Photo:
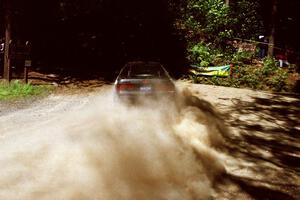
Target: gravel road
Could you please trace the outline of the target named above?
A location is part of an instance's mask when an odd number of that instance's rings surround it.
[[[294,94],[275,94],[257,91],[178,82],[177,84],[184,94],[196,98],[173,120],[172,114],[163,115],[154,112],[153,108],[129,111],[125,107],[115,106],[111,101],[110,86],[104,86],[93,92],[70,94],[54,94],[38,100],[13,104],[0,103],[0,164],[2,168],[0,175],[0,199],[121,199],[182,199],[226,199],[230,200],[267,199],[300,199],[300,97]],[[184,153],[190,146],[198,151],[197,155]],[[178,147],[177,140],[178,136],[183,142],[182,148],[176,153]],[[96,132],[111,133],[110,137],[95,135]],[[216,131],[221,137],[220,141],[213,138]],[[192,111],[193,106],[200,110],[198,114]],[[133,134],[137,131],[147,133],[147,136],[140,134]],[[123,136],[125,132],[130,139],[130,143]],[[95,159],[88,159],[90,154],[94,156],[99,154]],[[196,170],[200,170],[203,176],[198,177]],[[166,110],[165,106],[158,105],[159,109]],[[207,164],[206,158],[215,164]],[[141,166],[141,159],[147,164]],[[180,159],[185,160],[178,167]],[[197,177],[205,183],[197,182]],[[199,131],[208,133],[199,135]],[[170,168],[163,168],[166,163]],[[106,159],[98,161],[101,156]],[[121,163],[125,156],[127,161]],[[134,166],[128,165],[131,160]],[[183,172],[184,168],[191,173]],[[196,159],[201,159],[200,165]],[[123,153],[129,150],[130,154]],[[161,168],[159,172],[154,171]]]
[[[195,85],[187,84],[186,86],[195,94],[200,98],[212,103],[212,106],[220,111],[220,114],[229,128],[229,134],[225,135],[226,144],[225,163],[229,178],[223,183],[218,185],[216,199],[300,199],[300,100],[299,95],[291,94],[274,94],[267,92],[263,92],[246,89],[241,89],[221,87],[206,85]]]

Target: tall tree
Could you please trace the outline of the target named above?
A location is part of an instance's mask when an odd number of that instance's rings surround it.
[[[275,37],[276,27],[277,12],[278,6],[277,8],[278,4],[278,0],[273,0],[272,3],[272,8],[271,25],[271,29],[269,39],[269,45],[268,52],[268,56],[272,57],[274,54]]]
[[[11,65],[10,60],[11,60],[10,56],[10,51],[11,33],[11,18],[12,13],[11,0],[5,0],[4,2],[5,20],[4,18],[5,28],[5,41],[4,60],[4,71],[3,69],[4,78],[9,81],[10,81],[11,75]]]

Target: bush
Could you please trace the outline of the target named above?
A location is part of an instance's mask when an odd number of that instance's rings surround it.
[[[224,86],[242,87],[246,87],[254,89],[258,89],[280,91],[286,91],[287,87],[288,70],[277,67],[275,59],[269,58],[264,61],[265,64],[263,66],[243,65],[235,65],[232,69],[233,77],[206,77],[198,75],[197,71],[192,72],[189,76],[189,79],[196,83],[208,84]]]
[[[276,91],[282,91],[286,89],[287,83],[288,73],[283,69],[279,68],[274,74],[273,76],[269,78],[267,84],[271,87]]]
[[[262,18],[259,14],[260,6],[258,2],[257,1],[243,0],[238,0],[233,4],[231,6],[231,18],[233,18],[232,30],[235,37],[239,38],[248,39],[253,39],[257,38],[259,34],[264,32],[264,29],[262,25]]]
[[[226,6],[223,0],[194,0],[192,1],[188,0],[185,8],[184,8],[184,14],[180,22],[184,28],[188,33],[189,39],[188,37],[189,42],[203,42],[205,41],[217,43],[224,38],[227,38],[231,36],[231,30],[227,29],[231,23],[230,13],[229,7]],[[202,37],[196,40],[192,40],[198,36]]]
[[[188,58],[194,63],[196,63],[200,65],[202,67],[206,67],[212,62],[213,58],[211,51],[208,46],[203,45],[205,44],[200,43],[193,46],[189,49],[189,52],[190,54]]]
[[[50,87],[44,86],[34,86],[30,84],[25,84],[17,80],[10,83],[2,82],[0,82],[0,100],[13,99],[22,98],[26,97],[31,96],[41,95],[46,93],[50,91],[51,89]]]
[[[232,63],[237,65],[232,70],[234,76],[232,78],[206,77],[197,76],[197,71],[187,77],[197,83],[204,83],[218,85],[240,87],[249,87],[255,89],[272,89],[278,91],[286,89],[287,73],[284,69],[279,68],[274,58],[264,58],[262,67],[260,64],[252,66],[252,62],[255,56],[255,52],[245,51],[247,50],[235,52],[235,48],[234,43],[230,43],[234,38],[249,39],[257,38],[258,35],[264,32],[261,19],[258,13],[260,4],[255,1],[245,0],[238,0],[229,7],[225,5],[225,0],[188,0],[183,2],[178,10],[181,15],[175,24],[176,27],[184,37],[188,45],[187,52],[187,57],[190,62],[198,66],[203,67],[221,65]],[[289,71],[295,70],[290,67]]]
[[[233,53],[232,59],[232,63],[240,65],[241,64],[251,64],[254,57],[254,53],[249,51],[239,51],[234,54]]]
[[[263,75],[268,76],[274,74],[278,69],[278,65],[277,61],[273,58],[269,57],[267,57],[263,60],[263,64],[262,73]]]
[[[214,65],[218,64],[223,61],[224,56],[220,51],[210,48],[211,44],[198,43],[198,44],[192,46],[189,50],[189,55],[188,57],[191,62],[196,64],[202,67],[207,67],[210,65]]]

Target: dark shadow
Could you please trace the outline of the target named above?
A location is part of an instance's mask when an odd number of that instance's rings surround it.
[[[63,71],[64,75],[84,79],[88,79],[95,75],[111,81],[115,78],[115,71],[120,69],[126,62],[130,61],[139,60],[158,61],[162,63],[172,75],[176,77],[184,71],[185,61],[185,43],[178,35],[174,35],[174,21],[173,14],[170,10],[168,1],[154,0],[146,0],[142,1],[136,0],[127,1],[117,0],[93,0],[87,1],[83,0],[79,0],[73,3],[68,3],[68,1],[48,0],[42,2],[35,0],[29,0],[24,6],[27,11],[26,19],[18,19],[19,24],[24,22],[27,26],[20,26],[19,34],[23,36],[27,35],[32,42],[33,68],[48,71]]]
[[[300,93],[300,80],[297,80],[293,90],[295,91],[293,92]],[[300,67],[298,67],[299,68],[300,70]],[[298,71],[298,73],[299,73],[299,72]]]
[[[244,149],[245,153],[254,157],[259,157],[260,155],[256,155],[255,149],[260,149],[272,152],[273,158],[271,161],[278,166],[283,167],[292,167],[293,170],[300,172],[300,158],[292,155],[296,154],[300,155],[300,147],[297,145],[300,141],[300,101],[298,95],[294,95],[292,101],[288,102],[283,96],[277,95],[273,95],[272,98],[267,99],[263,98],[253,98],[255,102],[246,102],[236,101],[232,111],[241,115],[253,115],[259,120],[253,121],[250,120],[246,121],[235,119],[231,122],[231,126],[236,127],[244,131],[242,140],[243,140],[250,144],[251,148],[246,150]],[[269,122],[269,126],[264,125],[261,121]],[[258,131],[261,135],[252,134]],[[236,152],[236,147],[231,149]]]
[[[271,94],[266,97],[252,97],[252,101],[244,101],[237,99],[232,100],[234,105],[230,108],[228,112],[223,115],[228,124],[239,132],[239,136],[229,134],[225,135],[226,139],[226,148],[229,154],[246,162],[255,163],[255,167],[246,167],[255,174],[266,174],[272,173],[275,180],[269,183],[270,186],[275,186],[276,181],[282,183],[282,190],[268,191],[269,189],[264,187],[253,179],[250,183],[246,180],[236,177],[232,178],[235,182],[255,199],[296,199],[296,196],[290,196],[283,191],[295,190],[299,195],[300,184],[294,181],[299,180],[300,174],[300,108],[300,99],[298,94],[276,94]],[[287,186],[294,183],[294,187]],[[244,168],[242,162],[240,168]],[[258,183],[259,187],[255,187]]]
[[[225,178],[227,178],[232,182],[237,185],[254,199],[261,200],[270,200],[268,199],[277,200],[296,200],[295,198],[281,191],[274,189],[272,189],[269,187],[262,186],[262,184],[271,184],[263,181],[259,182],[257,180],[253,179],[249,179],[241,177],[230,175],[229,175]],[[292,184],[288,186],[291,187],[297,187],[297,185],[292,185]],[[282,188],[286,185],[281,185]]]

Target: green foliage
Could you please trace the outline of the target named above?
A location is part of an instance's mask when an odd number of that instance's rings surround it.
[[[216,49],[210,48],[210,44],[199,43],[190,47],[188,56],[189,60],[198,65],[202,67],[207,67],[207,66],[216,64],[221,63],[219,62],[223,60],[224,55],[221,52]]]
[[[280,91],[284,90],[287,84],[286,83],[288,76],[288,72],[284,69],[278,67],[278,63],[274,58],[266,57],[263,61],[263,66],[261,71],[262,75],[267,77],[266,80],[266,84],[270,87],[271,87],[276,91]]]
[[[30,84],[24,84],[19,81],[15,81],[10,83],[6,83],[4,82],[0,83],[0,100],[13,99],[22,98],[26,97],[31,96],[41,95],[46,93],[50,91],[51,89],[50,87],[44,86],[34,86]]]
[[[288,73],[283,69],[279,68],[269,80],[268,85],[273,88],[274,88],[275,91],[280,91],[285,90],[286,85],[287,86],[286,82],[288,77]]]
[[[249,64],[251,63],[253,58],[254,58],[254,52],[246,51],[239,51],[234,54],[233,54],[232,58],[232,62],[235,64],[241,65],[241,64],[245,63]]]
[[[187,0],[185,4],[181,4],[182,7],[180,11],[182,15],[175,23],[178,30],[182,32],[188,44],[187,58],[192,63],[204,66],[217,63],[221,63],[220,58],[224,61],[228,61],[227,57],[231,57],[233,62],[238,64],[247,63],[251,63],[254,54],[249,52],[238,52],[233,57],[228,55],[232,54],[234,49],[232,45],[227,42],[235,38],[250,39],[254,38],[263,31],[260,18],[258,14],[259,6],[258,2],[247,0],[240,0],[236,1],[228,7],[223,0]]]
[[[209,65],[212,61],[213,60],[213,56],[210,48],[201,43],[200,43],[193,46],[189,49],[189,59],[195,63],[199,64],[201,67],[205,67],[209,66]]]
[[[195,73],[190,74],[189,78],[196,82],[218,85],[240,87],[248,87],[254,89],[270,89],[278,91],[285,90],[287,79],[287,72],[279,67],[275,59],[271,58],[264,58],[262,66],[258,65],[252,66],[252,62],[255,56],[255,52],[249,51],[235,51],[234,43],[228,43],[235,38],[250,39],[256,38],[263,30],[260,16],[258,15],[259,5],[257,1],[243,0],[238,0],[231,4],[230,7],[226,6],[224,0],[187,0],[186,6],[182,8],[182,18],[176,22],[177,27],[183,31],[188,44],[187,58],[192,63],[202,67],[206,67],[210,65],[216,65],[228,63],[232,63],[236,65],[232,70],[233,74],[233,78],[205,77],[199,76],[196,69]]]
[[[225,39],[237,37],[245,39],[250,39],[255,37],[263,31],[261,19],[258,13],[259,5],[256,1],[242,0],[235,1],[229,8],[226,4],[224,0],[188,0],[186,4],[181,10],[182,14],[182,17],[176,21],[177,27],[186,31],[188,42],[208,41],[216,45],[223,44]]]
[[[187,77],[197,83],[203,83],[216,85],[240,87],[248,87],[254,89],[269,89],[277,91],[286,90],[288,71],[295,71],[292,67],[286,70],[278,67],[277,61],[273,58],[265,58],[262,64],[254,65],[253,61],[255,57],[255,52],[251,50],[237,51],[235,49],[239,44],[231,42],[236,38],[247,39],[254,39],[260,34],[264,32],[261,18],[258,13],[259,8],[260,9],[258,1],[242,0],[234,1],[229,7],[225,5],[225,0],[187,0],[185,4],[181,4],[180,12],[182,17],[176,21],[176,27],[183,33],[188,44],[187,53],[187,57],[190,62],[201,67],[206,67],[210,65],[221,65],[229,63],[235,64],[235,67],[232,69],[233,77],[224,78],[214,77],[207,77],[199,76],[198,69],[194,71]]]
[[[259,8],[260,10],[259,3],[256,1],[243,0],[234,1],[236,2],[231,5],[231,17],[235,20],[232,20],[233,23],[231,27],[235,37],[239,38],[248,39],[253,39],[263,32],[262,19],[260,15],[258,13]]]
[[[263,63],[262,74],[266,76],[274,74],[277,70],[278,69],[278,65],[277,61],[273,58],[269,57],[266,57],[263,61]]]
[[[254,69],[250,67],[249,68],[243,67],[243,70],[241,75],[239,75],[240,84],[243,86],[249,87],[253,89],[262,89],[261,80],[260,74],[259,70],[255,69]]]
[[[232,68],[233,76],[225,78],[219,77],[213,76],[215,77],[207,77],[198,75],[197,71],[192,71],[188,78],[195,83],[209,84],[216,85],[236,87],[246,87],[254,89],[267,90],[281,91],[285,91],[287,88],[288,69],[279,68],[276,64],[275,60],[271,58],[266,58],[264,66],[242,65],[237,65]]]
[[[231,21],[229,10],[229,8],[225,5],[223,0],[194,0],[192,1],[188,1],[184,14],[183,19],[180,20],[183,25],[184,29],[188,32],[187,37],[190,42],[197,42],[193,39],[200,36],[200,41],[209,41],[215,43],[217,43],[224,38],[230,37],[231,31],[227,29]]]

